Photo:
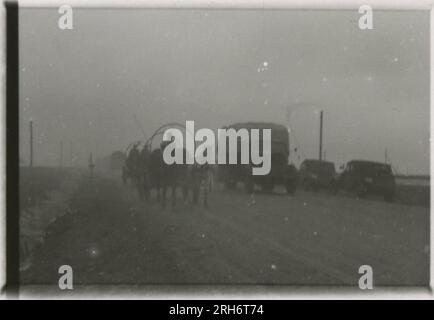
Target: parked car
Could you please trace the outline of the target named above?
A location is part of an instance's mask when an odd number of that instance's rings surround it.
[[[392,201],[395,195],[396,183],[390,165],[378,162],[359,160],[352,160],[346,164],[344,171],[335,178],[332,183],[332,188],[335,193],[339,190],[346,190],[354,193],[358,196],[363,196],[369,194],[382,195],[386,201]]]
[[[321,188],[330,188],[330,187],[335,176],[336,175],[335,166],[333,162],[315,159],[307,159],[302,162],[299,171],[299,180],[302,187],[306,190],[312,190],[316,191]]]

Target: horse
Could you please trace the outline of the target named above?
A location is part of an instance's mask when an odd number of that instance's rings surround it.
[[[200,165],[196,163],[190,167],[189,176],[189,186],[192,191],[193,200],[193,204],[196,205],[198,204],[201,191],[202,189],[203,197],[203,204],[205,208],[208,208],[208,193],[212,191],[212,176],[211,169],[209,164],[204,164]]]
[[[168,164],[164,161],[163,156],[165,145],[162,145],[161,148],[153,150],[150,156],[148,164],[149,183],[147,187],[150,189],[155,188],[157,192],[157,199],[165,208],[166,204],[167,189],[171,188],[172,206],[176,206],[176,197],[177,189],[181,187],[184,202],[187,202],[191,192],[193,205],[198,205],[201,187],[203,184],[204,206],[208,208],[208,195],[210,182],[209,177],[210,167],[206,164],[202,165],[196,164],[186,164],[187,152],[185,148],[182,149],[183,158],[184,158],[183,164]]]
[[[128,151],[126,151],[126,154],[124,163],[122,167],[122,177],[123,185],[127,185],[129,179],[134,185],[134,180],[137,176],[138,172],[138,168],[140,160],[140,154],[138,150],[138,143],[133,143],[135,144],[131,144],[128,148],[133,147]]]
[[[151,154],[149,169],[151,187],[156,188],[158,201],[165,207],[166,205],[166,198],[168,189],[171,188],[172,206],[176,206],[176,198],[177,188],[181,187],[182,189],[184,200],[186,199],[188,192],[188,187],[186,181],[188,177],[189,166],[185,164],[168,164],[164,161],[163,156],[165,145],[162,144],[161,148],[154,150]],[[183,153],[185,157],[186,153],[184,148]]]

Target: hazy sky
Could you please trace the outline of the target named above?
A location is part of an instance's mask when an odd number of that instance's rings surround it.
[[[358,11],[220,10],[128,10],[74,9],[73,30],[60,30],[57,23],[59,16],[56,9],[23,9],[20,16],[20,158],[28,164],[29,152],[28,120],[33,118],[35,130],[35,165],[55,165],[59,164],[60,140],[64,145],[64,163],[69,164],[71,146],[78,163],[85,163],[90,152],[99,157],[124,148],[133,140],[141,139],[142,135],[133,118],[135,113],[148,136],[163,123],[194,120],[197,127],[217,128],[234,122],[262,120],[291,125],[291,147],[298,147],[298,152],[290,156],[295,161],[318,156],[319,110],[324,110],[324,147],[326,158],[339,164],[355,158],[383,161],[386,146],[393,166],[402,173],[429,173],[429,11],[374,11],[374,29],[362,31],[358,27]]]

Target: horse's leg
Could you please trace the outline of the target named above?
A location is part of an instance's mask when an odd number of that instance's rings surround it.
[[[182,193],[184,204],[186,204],[188,200],[189,192],[189,174],[188,167],[185,167],[181,177],[180,184],[181,189],[182,187]]]
[[[162,195],[162,205],[164,209],[166,205],[166,200],[167,186],[166,184],[163,184]]]
[[[214,176],[213,172],[210,171],[208,174],[209,180],[209,192],[212,192],[214,187]]]
[[[198,182],[198,173],[197,171],[193,171],[191,177],[191,190],[193,194],[193,205],[196,205],[198,201],[199,197]],[[200,179],[199,180],[200,182]]]
[[[189,191],[188,187],[186,183],[184,183],[182,187],[183,199],[184,203],[186,203],[188,199],[188,195]]]
[[[204,207],[207,208],[208,208],[208,194],[209,190],[208,189],[210,184],[209,179],[205,179],[205,184],[203,188],[204,198]]]
[[[173,182],[171,186],[172,194],[172,206],[173,208],[176,204],[176,195],[177,187],[175,182]]]
[[[143,185],[144,189],[145,197],[146,202],[149,202],[150,198],[150,188],[149,179],[146,173],[144,175],[144,187]]]
[[[143,200],[143,193],[142,184],[141,186],[142,182],[141,179],[139,177],[135,177],[134,179],[134,183],[136,190],[137,188],[138,195],[140,200]]]
[[[161,193],[161,188],[159,180],[159,178],[156,182],[156,186],[157,198],[157,202],[160,203],[161,203],[161,196],[160,191]]]
[[[145,177],[142,177],[139,182],[139,187],[141,191],[141,199],[144,200],[146,199],[146,184],[144,178]]]
[[[193,204],[196,205],[198,204],[200,188],[200,178],[198,181],[197,177],[194,177],[193,186]]]

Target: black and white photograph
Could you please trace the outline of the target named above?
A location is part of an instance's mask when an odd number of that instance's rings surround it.
[[[20,6],[18,12],[16,136],[17,186],[18,267],[17,274],[20,296],[76,297],[90,292],[93,297],[129,294],[142,298],[163,294],[244,295],[311,293],[338,290],[358,295],[391,290],[430,290],[430,9],[377,8],[374,2],[346,8],[293,7],[254,2],[252,6],[186,6],[178,5],[156,6],[91,6],[60,3],[55,6]]]

